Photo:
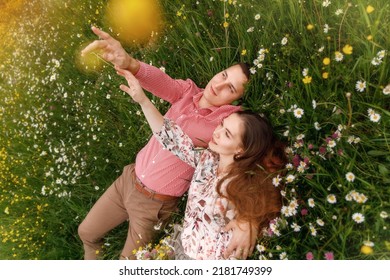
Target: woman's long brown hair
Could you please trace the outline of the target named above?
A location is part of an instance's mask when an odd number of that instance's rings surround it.
[[[270,221],[279,215],[282,205],[282,199],[279,188],[272,186],[272,173],[282,169],[287,160],[282,143],[276,138],[271,125],[267,119],[255,113],[246,111],[236,112],[243,122],[242,148],[245,151],[234,157],[234,161],[231,165],[229,174],[220,180],[217,185],[217,192],[222,196],[226,197],[235,207],[237,215],[236,219],[240,221],[245,221],[250,222],[251,226],[256,225],[259,230],[264,227],[268,226]],[[229,180],[226,189],[226,193],[221,191],[221,186],[225,180]]]

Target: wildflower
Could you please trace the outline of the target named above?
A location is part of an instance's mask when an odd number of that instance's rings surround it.
[[[166,72],[166,68],[163,66],[162,65],[159,69],[163,72],[165,73]]]
[[[373,109],[369,108],[368,111],[368,115],[371,121],[374,122],[379,122],[379,121],[381,117],[381,115],[375,112]]]
[[[334,260],[334,256],[333,252],[326,252],[324,255],[325,259],[328,260]]]
[[[324,79],[328,79],[329,75],[329,73],[327,72],[323,72],[322,75],[323,80]]]
[[[317,105],[317,104],[316,100],[312,100],[312,105],[313,109],[316,109]]]
[[[314,126],[316,130],[321,130],[321,127],[319,123],[317,121],[316,123],[315,121]]]
[[[309,260],[313,260],[314,258],[314,256],[312,252],[308,252],[306,255],[306,259]]]
[[[360,223],[364,222],[365,218],[363,214],[356,212],[358,213],[354,213],[352,216],[352,218],[356,223]]]
[[[282,41],[281,42],[282,45],[286,45],[288,41],[287,37],[283,37]]]
[[[244,56],[247,54],[247,50],[245,49],[244,48],[241,52],[241,55]]]
[[[384,219],[388,218],[388,213],[385,211],[381,211],[380,216],[380,217]]]
[[[250,73],[253,74],[255,74],[257,72],[256,68],[252,67],[250,69]]]
[[[306,77],[302,79],[302,80],[304,84],[308,84],[311,83],[312,79],[312,77],[310,76],[306,76]]]
[[[316,222],[319,226],[324,226],[324,221],[321,219],[317,219]]]
[[[266,247],[264,245],[260,244],[259,243],[256,247],[257,250],[261,253],[266,251]]]
[[[293,169],[293,165],[291,163],[287,163],[289,164],[286,164],[286,169],[288,170],[292,170]]]
[[[382,50],[377,53],[377,57],[380,59],[383,59],[386,53],[386,51],[384,50]]]
[[[225,21],[223,24],[224,29],[225,28],[228,28],[229,24],[229,23]]]
[[[317,231],[314,226],[310,223],[309,224],[309,228],[312,236],[316,236],[317,235]]]
[[[210,57],[209,60],[211,63],[214,59],[214,57]]]
[[[327,197],[327,199],[328,203],[333,204],[335,204],[337,201],[336,196],[333,194],[329,194]]]
[[[369,14],[373,12],[375,9],[375,8],[370,5],[369,4],[366,8],[366,12]]]
[[[319,48],[318,51],[319,53],[323,52],[323,51],[325,47],[323,46]]]
[[[4,211],[5,214],[9,215],[9,208],[7,206]]]
[[[304,216],[308,215],[308,210],[304,208],[301,210],[301,215]]]
[[[308,201],[309,208],[310,207],[312,208],[315,207],[315,203],[313,198],[309,198]]]
[[[353,47],[347,44],[347,45],[344,46],[343,49],[344,54],[348,55],[352,54],[353,50]]]
[[[326,57],[323,59],[323,64],[325,65],[329,65],[330,63],[330,58]]]
[[[382,60],[377,57],[375,57],[371,60],[371,64],[375,66],[377,66],[381,64]]]
[[[363,245],[370,247],[374,247],[375,244],[373,244],[375,243],[369,240],[367,240],[363,242]]]
[[[306,30],[310,30],[309,31],[313,29],[314,29],[314,25],[312,24],[308,24],[306,28],[308,29]]]
[[[324,0],[322,4],[323,7],[328,7],[331,3],[331,1],[329,0]]]
[[[297,118],[302,118],[302,117],[304,114],[304,110],[300,108],[296,108],[294,111],[294,116]]]
[[[250,33],[254,31],[254,27],[251,27],[247,29],[247,32]]]
[[[286,178],[286,182],[288,183],[292,183],[294,181],[295,177],[295,176],[290,174],[290,176],[289,174]]]
[[[309,69],[308,68],[304,68],[302,71],[302,74],[305,78],[308,74]]]
[[[256,14],[254,18],[256,19],[254,20],[259,20],[261,18],[260,14]]]
[[[336,142],[335,141],[331,139],[327,139],[327,146],[331,148],[334,148],[336,146]]]
[[[281,184],[280,183],[282,180],[278,174],[277,176],[272,179],[272,184],[276,187],[277,187]]]
[[[335,13],[336,16],[338,16],[342,14],[343,14],[343,10],[341,9],[337,9]]]
[[[154,226],[154,230],[158,231],[159,230],[160,230],[162,225],[162,221],[160,221],[155,225]]]
[[[372,35],[368,35],[367,38],[368,41],[370,41],[374,38],[373,37]]]
[[[288,260],[287,253],[285,252],[283,252],[279,255],[280,259],[281,260]]]
[[[366,82],[364,81],[359,81],[361,80],[357,81],[356,85],[355,87],[357,91],[362,92],[364,91],[366,87]]]
[[[335,54],[335,60],[338,62],[342,61],[344,57],[342,53],[338,51],[336,51]]]
[[[370,255],[374,252],[373,251],[372,247],[364,245],[362,245],[360,250],[361,252],[362,253],[366,255]]]
[[[301,230],[301,226],[300,226],[294,222],[295,223],[291,224],[291,228],[295,231],[293,232],[299,232]]]
[[[326,35],[329,31],[329,26],[330,25],[326,24],[325,23],[323,31]]]
[[[355,180],[355,176],[352,172],[348,172],[345,176],[348,182],[353,182]]]

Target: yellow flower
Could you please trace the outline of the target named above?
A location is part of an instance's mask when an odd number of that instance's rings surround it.
[[[347,46],[346,44],[343,48],[343,52],[348,55],[352,54],[353,48],[353,47],[347,44]]]
[[[241,55],[244,56],[247,54],[247,50],[245,49],[244,48],[241,52]]]
[[[312,79],[312,77],[310,76],[306,76],[306,77],[302,79],[302,80],[304,84],[308,84],[311,83]]]
[[[307,30],[312,30],[314,27],[314,25],[312,24],[308,24],[307,26]]]
[[[362,253],[366,255],[369,255],[373,253],[373,251],[372,247],[365,245],[363,245],[360,250],[361,252]]]
[[[229,26],[229,23],[225,21],[223,24],[223,27],[226,28]]]
[[[373,12],[375,10],[374,7],[373,7],[370,5],[368,5],[366,9],[366,12],[369,14]]]
[[[330,58],[327,57],[323,59],[323,64],[325,65],[329,65],[330,63]]]
[[[368,35],[367,38],[367,40],[371,41],[373,38],[373,36],[372,35]]]
[[[9,208],[7,206],[4,211],[5,214],[9,214]]]
[[[224,17],[227,18],[229,18],[229,13],[225,13]]]
[[[322,75],[323,80],[324,79],[328,79],[329,75],[329,73],[327,72],[323,72]]]

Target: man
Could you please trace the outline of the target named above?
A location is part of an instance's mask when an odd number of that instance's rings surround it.
[[[125,167],[123,173],[106,191],[93,207],[79,227],[79,235],[84,245],[85,259],[96,259],[100,254],[102,243],[102,239],[106,233],[128,219],[129,223],[128,235],[120,259],[134,259],[134,250],[151,242],[156,233],[156,225],[165,224],[176,208],[178,200],[188,189],[194,169],[167,151],[152,137],[147,144],[137,155],[135,164],[131,164]],[[244,64],[236,64],[215,75],[204,89],[200,88],[191,80],[176,80],[154,67],[139,61],[128,55],[119,42],[106,33],[93,26],[92,30],[101,40],[94,41],[83,50],[82,54],[93,51],[100,51],[102,58],[119,68],[128,70],[140,81],[141,87],[172,104],[165,116],[175,121],[191,138],[196,146],[205,147],[209,141],[216,126],[226,117],[241,109],[229,104],[238,99],[244,94],[245,86],[249,79],[249,68]],[[248,224],[242,224],[232,221],[225,230],[234,229],[233,238],[226,253],[227,256],[234,251],[237,258],[245,258],[253,251],[256,235],[252,233]]]

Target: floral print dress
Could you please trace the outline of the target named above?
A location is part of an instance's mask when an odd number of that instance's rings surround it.
[[[230,240],[232,233],[223,231],[223,227],[231,220],[234,219],[235,211],[229,203],[227,199],[221,197],[216,190],[216,186],[219,180],[223,175],[217,177],[217,171],[219,160],[219,156],[206,149],[197,149],[193,144],[192,140],[183,132],[179,126],[169,119],[164,119],[164,124],[161,130],[154,134],[162,146],[196,169],[195,170],[189,190],[184,220],[181,233],[181,242],[185,254],[194,259],[224,259],[223,255]],[[226,186],[225,181],[220,190],[224,193]]]

